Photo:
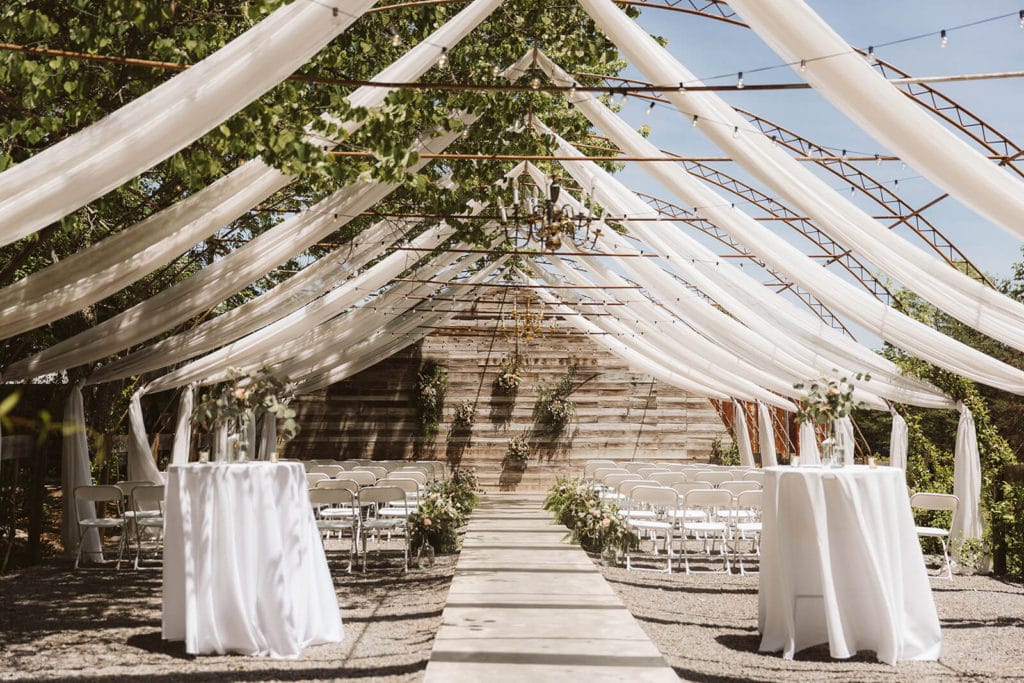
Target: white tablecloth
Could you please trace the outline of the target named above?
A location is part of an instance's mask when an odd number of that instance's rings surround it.
[[[939,623],[910,507],[903,472],[895,468],[854,466],[836,469],[777,467],[765,469],[763,526],[759,600],[759,622],[762,651],[782,651],[785,658],[804,648],[828,642],[832,657],[847,658],[861,650],[874,650],[879,660],[891,664],[901,660],[937,660],[941,650],[941,637]]]
[[[184,640],[189,654],[213,654],[236,653],[287,658],[297,657],[305,646],[343,640],[343,630],[336,595],[309,501],[305,473],[301,463],[250,462],[176,465],[168,469],[165,520],[163,618],[163,638],[170,640]]]

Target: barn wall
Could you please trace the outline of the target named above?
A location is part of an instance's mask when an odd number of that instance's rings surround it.
[[[492,385],[502,359],[515,349],[515,336],[500,323],[510,308],[495,298],[478,304],[473,312],[445,328],[435,330],[420,342],[358,374],[317,393],[298,398],[295,403],[302,432],[285,450],[287,458],[363,458],[386,459],[434,458],[475,468],[483,486],[494,490],[545,490],[558,474],[578,473],[587,458],[708,461],[714,437],[731,438],[709,401],[634,372],[590,338],[569,328],[564,321],[549,315],[543,322],[543,332],[531,340],[518,342],[527,359],[520,391],[514,399],[493,392]],[[532,416],[540,382],[555,386],[571,365],[576,363],[578,388],[573,394],[578,416],[556,443],[539,434]],[[415,399],[417,374],[424,363],[434,359],[447,367],[449,383],[441,432],[432,444],[419,437]],[[523,473],[502,467],[508,439],[515,434],[527,435],[533,447],[533,457]],[[476,419],[469,434],[451,434],[451,423],[456,405],[466,399],[476,406]]]

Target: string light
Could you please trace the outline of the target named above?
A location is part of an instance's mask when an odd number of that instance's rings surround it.
[[[569,93],[569,97],[572,98],[576,96],[577,92],[577,83],[573,82],[568,92]]]
[[[807,63],[805,59],[801,59],[800,64],[800,71],[801,73],[805,72],[807,67]]]
[[[442,69],[446,68],[448,64],[447,47],[441,47],[441,53],[437,61],[437,66]]]
[[[501,69],[500,67],[497,63],[493,63],[491,69],[492,75],[497,78],[501,73]]]
[[[699,117],[699,116],[695,114],[692,119],[691,126],[691,127],[695,127],[698,125]]]
[[[943,28],[940,32],[940,47],[945,48],[948,44],[948,40],[947,31]]]
[[[736,88],[739,89],[743,89],[744,87],[743,73],[741,70],[737,75],[737,79]]]
[[[867,56],[868,60],[873,63],[877,61],[877,59],[874,53],[874,47],[870,45],[868,49]]]
[[[881,161],[880,155],[876,153],[875,155],[874,153],[874,159],[876,163],[876,165],[880,165]]]
[[[393,47],[397,47],[401,45],[402,40],[398,33],[393,29],[391,29],[391,35],[390,42]]]
[[[841,158],[843,162],[849,161],[848,160],[848,154],[846,149],[843,149],[841,154]]]
[[[530,83],[531,87],[533,90],[537,90],[540,88],[541,82],[539,78],[537,77],[533,77],[535,78],[532,78]]]
[[[1024,9],[1020,10],[1019,11],[1019,25],[1021,29],[1024,29]]]
[[[739,131],[738,126],[734,126],[732,137],[735,139],[738,137]]]
[[[650,115],[653,110],[655,106],[655,102],[652,101],[646,110],[645,115]]]

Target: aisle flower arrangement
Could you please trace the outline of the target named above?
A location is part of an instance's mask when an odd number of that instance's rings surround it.
[[[638,538],[625,524],[617,505],[602,502],[590,483],[582,479],[558,478],[555,485],[550,489],[544,504],[545,509],[553,512],[557,521],[568,527],[573,541],[580,544],[583,549],[591,553],[625,552],[638,546]]]
[[[447,481],[432,485],[420,500],[418,509],[408,517],[408,527],[410,550],[414,553],[418,553],[428,545],[434,553],[445,554],[457,552],[461,545],[459,529],[465,525],[469,515],[475,508],[478,501],[476,476],[472,470],[461,468],[455,470]]]

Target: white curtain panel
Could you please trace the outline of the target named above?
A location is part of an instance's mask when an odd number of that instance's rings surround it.
[[[664,96],[687,116],[699,115],[699,129],[734,160],[808,216],[825,232],[874,263],[877,267],[953,317],[1015,348],[1024,349],[1024,306],[930,256],[879,223],[774,144],[714,93],[666,90]],[[880,336],[942,367],[942,351],[925,342],[928,328],[901,315],[883,314],[885,308],[865,292],[840,278],[829,278],[819,266],[817,274],[795,267],[799,251],[782,243],[775,243],[775,253],[786,258],[770,257],[762,252],[765,245],[748,243],[749,235],[738,240],[813,293],[826,304],[876,332]],[[582,6],[639,70],[655,83],[698,83],[688,70],[609,0],[580,0]],[[975,357],[972,379],[1016,393],[1024,391],[1020,376],[1011,381],[1002,372],[982,369],[983,359]],[[722,221],[725,212],[738,213],[726,201],[694,205],[724,229],[731,230],[737,222]],[[946,368],[968,376],[964,371]]]
[[[58,143],[0,175],[0,215],[4,216],[0,245],[20,239],[97,198],[193,142],[289,76],[375,4],[373,0],[351,0],[339,8],[312,2],[295,2],[287,4],[207,58],[87,128]]]
[[[772,418],[768,406],[759,402],[758,405],[758,437],[759,451],[761,458],[762,467],[773,467],[778,465]]]
[[[62,539],[65,554],[74,554],[80,539],[77,519],[95,519],[95,504],[84,502],[76,505],[74,491],[76,487],[93,485],[88,449],[88,443],[81,384],[75,384],[71,389],[65,405],[63,421],[62,456],[62,500],[63,504]],[[83,546],[83,556],[96,561],[102,560],[101,545],[97,528],[87,529]]]
[[[339,283],[345,281],[406,234],[405,228],[415,227],[420,221],[402,222],[381,221],[329,255],[323,257],[288,279],[257,297],[179,334],[159,341],[107,364],[90,375],[88,383],[98,383],[140,374],[171,365],[214,349],[254,331],[306,305]]]
[[[804,63],[805,69],[793,69],[855,123],[936,185],[967,206],[1019,238],[1024,240],[1024,183],[960,139],[879,74],[838,34],[802,0],[730,0],[729,4],[770,47],[793,66]]]
[[[906,470],[907,464],[909,441],[908,426],[904,418],[897,411],[891,410],[892,420],[890,439],[890,466]]]
[[[827,286],[806,287],[823,301],[900,347],[939,366],[985,384],[1016,393],[1024,393],[1024,372],[996,360],[886,306],[867,293],[818,266],[806,275],[827,280]],[[624,224],[662,255],[676,253],[675,258],[670,258],[673,267],[689,281],[736,315],[750,308],[715,284],[715,278],[728,276],[751,282],[743,289],[755,297],[764,287],[728,264],[720,264],[712,268],[706,261],[717,264],[720,260],[704,247],[677,231],[656,231],[642,222],[623,220]],[[591,193],[602,205],[615,207],[629,215],[651,211],[646,205],[630,210],[629,203],[643,202],[592,162],[560,161],[561,165],[584,187],[592,188]],[[582,156],[578,151],[537,120],[534,126],[554,139],[559,155]],[[818,357],[818,372],[829,372],[834,365]],[[689,250],[681,254],[673,248],[681,245],[685,237]],[[798,249],[793,257],[806,258]]]
[[[970,539],[981,539],[983,531],[983,518],[981,510],[981,490],[982,480],[980,460],[975,425],[971,411],[961,403],[954,458],[954,482],[953,493],[959,498],[959,504],[953,520],[950,535],[951,540],[956,546]]]
[[[186,464],[189,458],[192,430],[192,416],[194,400],[194,386],[186,385],[182,391],[179,404],[171,458],[170,463],[176,465]]]
[[[733,403],[733,426],[736,437],[740,460],[740,465],[744,467],[756,467],[754,459],[752,447],[746,416],[742,406],[739,402],[734,400]]]
[[[242,215],[295,179],[255,158],[197,193],[102,241],[0,290],[0,338],[12,336],[59,319],[106,297],[178,256],[190,247]],[[501,0],[477,0],[373,78],[382,82],[407,82],[416,80],[435,63],[442,49],[457,43],[500,5]],[[362,86],[347,97],[354,107],[378,108],[392,89]],[[340,122],[347,134],[360,128],[357,122]],[[333,149],[338,142],[316,137],[318,143]]]
[[[135,481],[148,481],[158,484],[163,484],[164,478],[157,466],[148,442],[141,405],[142,389],[133,394],[129,404],[129,427],[127,465],[128,479]]]
[[[814,425],[811,421],[800,423],[798,435],[799,441],[799,456],[801,465],[814,465],[821,464],[820,455]]]
[[[843,437],[843,448],[840,454],[844,465],[853,465],[855,452],[855,437],[852,419],[848,416],[835,420],[835,429],[837,434],[842,433]]]
[[[314,206],[283,222],[185,280],[177,283],[146,300],[96,326],[9,366],[4,373],[4,379],[21,379],[73,367],[99,359],[152,337],[220,302],[262,276],[287,259],[300,253],[362,213],[396,189],[397,185],[373,182],[358,182],[340,189]],[[441,151],[459,137],[460,132],[445,132],[420,143],[421,150]],[[428,163],[428,159],[420,159],[409,171],[414,172]],[[461,115],[462,120],[471,122],[476,117]]]

